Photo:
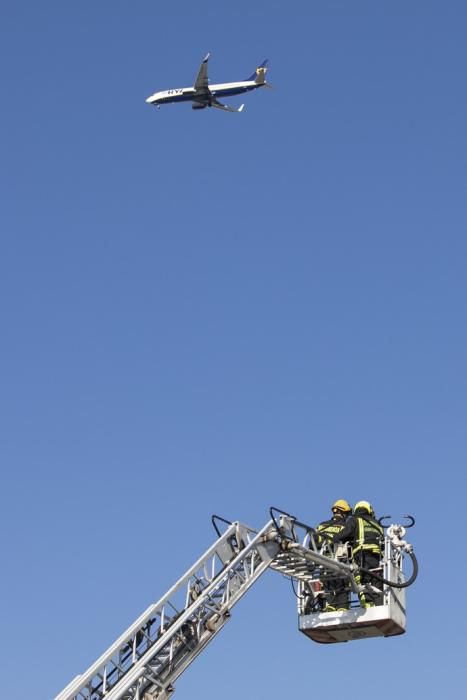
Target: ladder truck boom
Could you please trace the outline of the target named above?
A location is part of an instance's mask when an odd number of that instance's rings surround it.
[[[82,675],[78,677],[54,700],[155,700],[168,695],[175,680],[218,632],[229,618],[231,609],[269,565],[279,551],[279,544],[265,537],[272,527],[270,522],[259,532],[241,523],[233,523],[168,592],[164,597],[145,611],[111,647]]]
[[[390,526],[384,556],[388,563],[384,571],[387,576],[398,576],[398,582],[388,581],[385,603],[377,613],[384,623],[379,629],[377,619],[367,620],[364,611],[350,611],[332,616],[318,611],[320,596],[318,582],[327,577],[340,577],[357,597],[359,589],[355,576],[357,572],[354,563],[318,550],[313,529],[284,512],[270,508],[271,518],[260,531],[239,522],[231,522],[213,515],[213,523],[219,536],[213,544],[157,603],[150,606],[85,673],[77,676],[54,700],[167,700],[173,691],[175,681],[224,626],[230,617],[232,608],[268,568],[297,581],[299,589],[298,598],[299,629],[316,642],[345,641],[363,636],[398,634],[404,631],[405,612],[402,620],[400,612],[401,597],[394,601],[399,616],[395,624],[392,618],[394,614],[390,607],[392,586],[404,587],[401,565],[402,551],[408,551],[415,561],[409,545],[401,539],[406,531],[400,526]],[[216,522],[220,520],[228,527],[221,533]],[[358,633],[357,629],[371,629],[371,633]]]

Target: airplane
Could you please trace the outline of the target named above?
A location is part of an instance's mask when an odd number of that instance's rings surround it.
[[[208,61],[210,54],[208,53],[202,62],[193,87],[178,88],[156,92],[146,99],[146,103],[153,105],[159,108],[161,104],[192,101],[192,109],[197,110],[211,107],[230,112],[241,112],[244,106],[243,104],[238,108],[231,107],[220,102],[217,98],[245,93],[261,87],[270,87],[265,78],[268,60],[263,61],[253,74],[245,81],[209,85],[208,74]]]

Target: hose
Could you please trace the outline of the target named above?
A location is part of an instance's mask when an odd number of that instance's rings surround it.
[[[403,524],[404,529],[412,528],[415,523],[415,518],[412,516],[408,514],[402,516],[407,519],[408,522]],[[381,516],[378,520],[379,524],[383,527],[387,527],[387,526],[383,521],[392,519],[392,515],[383,515],[385,516]]]
[[[304,600],[307,596],[306,595],[302,595],[298,593],[295,587],[295,585],[293,577],[290,577],[290,580],[293,592],[296,598],[300,600]]]
[[[412,561],[413,569],[411,577],[407,581],[400,583],[394,582],[384,578],[367,569],[359,567],[359,571],[366,574],[374,579],[387,585],[393,588],[401,589],[409,587],[416,580],[418,573],[418,562],[414,553],[412,552],[407,552]]]
[[[219,538],[220,536],[221,538],[221,532],[218,526],[216,521],[220,521],[230,526],[230,525],[234,524],[230,521],[220,516],[216,515],[212,515],[212,516],[211,520],[214,527]]]

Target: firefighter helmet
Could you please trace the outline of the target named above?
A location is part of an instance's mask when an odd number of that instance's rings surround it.
[[[331,509],[333,512],[336,511],[340,511],[345,513],[349,513],[351,512],[351,508],[348,502],[342,499],[338,499],[332,506]]]
[[[358,514],[358,511],[362,512],[362,511],[367,513],[371,516],[375,515],[374,514],[374,511],[372,506],[371,505],[368,501],[359,501],[354,507],[354,513]]]

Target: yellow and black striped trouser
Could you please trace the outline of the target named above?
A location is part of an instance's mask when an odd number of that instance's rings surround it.
[[[367,547],[363,546],[354,551],[353,557],[355,563],[365,569],[373,569],[378,567],[380,563],[380,551],[379,547],[371,545]],[[359,593],[360,604],[364,607],[368,607],[374,605],[379,605],[383,603],[382,595],[377,593],[364,591]],[[358,571],[355,576],[355,580],[358,586],[370,584],[379,588],[383,586],[377,580],[364,572]]]

